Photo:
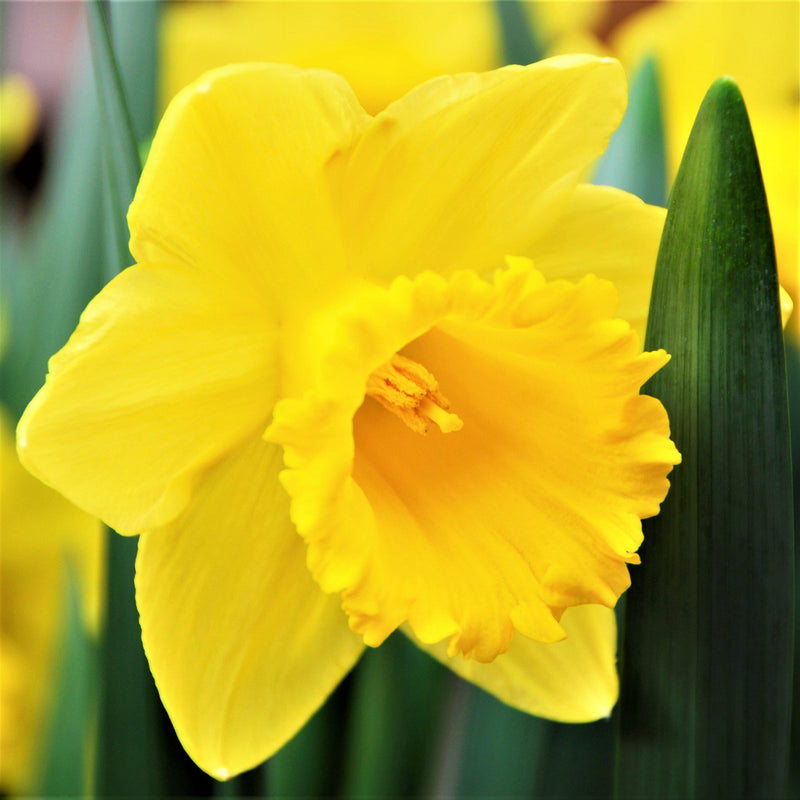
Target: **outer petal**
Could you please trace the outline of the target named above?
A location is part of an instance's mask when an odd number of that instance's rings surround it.
[[[344,80],[324,71],[306,71],[285,65],[249,64],[219,69],[204,76],[177,96],[161,122],[128,217],[131,233],[131,250],[137,261],[176,260],[226,277],[244,273],[253,284],[264,286],[271,301],[264,311],[287,304],[299,285],[307,291],[322,282],[326,271],[342,266],[341,242],[325,166],[334,155],[348,149],[368,119]]]
[[[222,780],[260,763],[284,744],[308,719],[357,660],[363,645],[349,630],[337,598],[322,593],[305,568],[305,547],[288,520],[288,500],[276,477],[281,465],[280,448],[253,440],[209,471],[197,487],[195,501],[182,517],[157,533],[146,533],[140,538],[136,586],[145,650],[160,693],[184,747],[199,766]]]
[[[44,482],[57,487],[68,498],[124,533],[136,533],[172,519],[184,507],[195,474],[266,423],[276,391],[274,331],[257,299],[232,280],[225,284],[185,267],[138,265],[125,270],[90,303],[69,343],[50,361],[48,380],[27,409],[19,425],[20,457],[26,467]]]
[[[501,265],[506,254],[524,252],[561,212],[577,182],[577,172],[602,152],[626,105],[623,71],[616,62],[585,56],[571,56],[547,60],[528,67],[509,67],[486,74],[443,77],[422,85],[376,117],[347,164],[343,201],[345,239],[355,266],[364,274],[384,280],[431,270],[447,275],[455,269],[473,269],[480,274]]]
[[[629,322],[640,335],[644,336],[653,276],[666,210],[659,207],[647,205],[634,195],[609,187],[582,184],[578,186],[564,213],[554,226],[526,252],[540,271],[550,280],[561,279],[576,281],[588,272],[613,282],[619,294],[619,316]]]
[[[446,643],[426,645],[411,637],[417,644],[459,675],[486,690],[505,703],[534,715],[563,722],[588,722],[609,716],[618,696],[618,681],[616,669],[616,624],[614,612],[602,606],[586,605],[571,608],[564,612],[561,623],[567,634],[567,639],[552,643],[535,642],[516,633],[508,651],[500,655],[490,665],[458,657],[448,658]]]

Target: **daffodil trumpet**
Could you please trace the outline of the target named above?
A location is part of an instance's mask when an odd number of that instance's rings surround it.
[[[636,329],[644,319],[664,212],[614,189],[579,185],[579,174],[602,150],[625,109],[625,77],[613,60],[572,56],[494,71],[433,79],[371,118],[342,79],[324,71],[258,64],[230,66],[208,74],[176,96],[158,129],[129,217],[134,264],[93,299],[19,426],[19,449],[27,468],[124,534],[140,534],[136,586],[145,649],[162,698],[188,754],[210,774],[223,779],[262,762],[293,736],[352,667],[366,645],[377,646],[398,627],[450,668],[519,709],[576,723],[607,716],[617,697],[615,602],[629,584],[627,565],[638,561],[642,518],[656,514],[668,488],[667,474],[678,459],[663,406],[638,389],[669,357],[662,351],[643,354]]]

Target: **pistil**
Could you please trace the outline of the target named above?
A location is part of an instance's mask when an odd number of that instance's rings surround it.
[[[458,431],[463,427],[463,421],[456,415],[449,412],[450,404],[440,391],[435,377],[422,365],[400,354],[395,354],[390,360],[376,369],[368,378],[366,390],[366,394],[374,398],[389,411],[397,416],[410,428],[417,433],[424,434],[428,433],[428,422],[433,421],[443,433]]]

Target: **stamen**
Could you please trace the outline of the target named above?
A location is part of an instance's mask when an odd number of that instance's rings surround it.
[[[424,434],[428,432],[428,421],[433,421],[443,433],[458,431],[463,427],[463,422],[458,416],[448,411],[450,404],[438,389],[438,384],[434,376],[420,364],[402,355],[395,354],[389,361],[376,369],[368,378],[366,390],[366,394],[372,397],[397,416],[410,428],[417,433]]]

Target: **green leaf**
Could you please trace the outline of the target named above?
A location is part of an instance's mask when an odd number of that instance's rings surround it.
[[[792,443],[792,451],[795,521],[795,580],[800,573],[800,342],[786,334],[786,345],[787,373],[789,391],[789,406]],[[790,745],[790,753],[794,754],[791,763],[789,797],[800,800],[800,593],[796,586],[795,597],[794,674],[792,701],[792,729]]]
[[[156,118],[157,66],[159,58],[158,48],[160,40],[160,15],[162,8],[161,0],[138,0],[138,2],[111,2],[108,6],[112,42],[136,143],[141,143],[152,139]]]
[[[628,107],[620,125],[613,135],[592,179],[593,184],[612,186],[633,193],[648,203],[661,206],[666,205],[667,195],[666,157],[660,85],[656,60],[652,57],[646,57],[635,72],[630,85]]]
[[[96,86],[103,131],[101,141],[104,159],[106,188],[109,199],[109,213],[107,217],[116,258],[108,265],[108,278],[130,265],[131,259],[128,248],[128,233],[125,215],[133,197],[141,169],[141,165],[136,137],[111,39],[108,22],[102,0],[90,0],[87,9]]]
[[[458,797],[481,796],[503,796],[535,797],[534,791],[544,767],[551,722],[531,716],[504,704],[489,694],[471,685],[468,689],[463,749],[456,791],[449,792]]]
[[[430,761],[439,724],[440,698],[451,674],[407,639],[403,634],[396,632],[378,648],[367,650],[352,675],[350,704],[344,759],[343,797],[418,796],[432,768]]]
[[[600,798],[609,798],[613,781],[615,729],[610,721],[574,725],[557,723],[534,717],[505,705],[489,694],[471,686],[457,793],[450,793],[462,797]]]
[[[8,315],[8,339],[0,370],[0,390],[4,404],[17,419],[45,379],[48,358],[65,343],[86,304],[102,285],[102,228],[96,223],[102,214],[101,173],[97,159],[99,143],[99,124],[96,98],[89,82],[89,62],[82,58],[77,63],[63,102],[64,114],[56,128],[51,156],[38,201],[19,238],[12,236],[13,218],[3,208],[2,255],[0,261],[3,313]]]
[[[445,705],[439,725],[439,732],[432,754],[430,770],[421,795],[425,797],[442,798],[457,796],[457,789],[464,764],[466,737],[471,706],[474,698],[471,684],[453,676],[446,694]]]
[[[138,614],[134,600],[134,567],[137,548],[137,540],[109,532],[106,581],[108,586],[104,640],[100,656],[101,693],[97,745],[97,796],[127,797],[206,796],[213,794],[214,781],[193,764],[178,743],[160,701],[142,648]]]
[[[392,792],[402,779],[397,749],[398,739],[403,737],[402,725],[395,712],[402,707],[397,660],[394,653],[399,643],[396,636],[380,647],[366,652],[353,675],[351,701],[351,713],[347,731],[347,747],[343,796],[348,797],[377,796]]]
[[[225,782],[214,781],[213,796],[217,798],[238,798],[267,797],[267,778],[266,771],[262,765],[239,775]]]
[[[157,705],[153,699],[154,688],[142,647],[137,613],[133,600],[133,584],[136,541],[110,532],[107,562],[107,582],[108,588],[104,639],[101,655],[101,698],[98,728],[97,789],[100,796],[117,795],[160,796],[164,794],[164,781]]]
[[[441,734],[444,704],[444,698],[453,684],[461,681],[452,672],[422,650],[405,635],[396,634],[388,641],[396,645],[395,656],[401,681],[400,696],[394,719],[387,724],[395,725],[398,735],[394,755],[401,762],[404,775],[400,793],[409,796],[419,796],[434,774],[436,744]]]
[[[791,695],[793,610],[793,522],[786,379],[773,240],[757,155],[743,99],[733,79],[721,78],[711,87],[701,107],[673,188],[657,263],[646,343],[647,349],[664,347],[673,360],[651,380],[645,390],[661,399],[669,412],[674,439],[684,456],[660,515],[646,523],[641,568],[636,569],[628,596],[623,667],[618,786],[622,798],[783,798],[787,775]]]
[[[345,714],[346,704],[349,693],[349,679],[345,678],[324,704],[295,736],[266,762],[267,798],[336,796],[343,749],[342,718]]]
[[[610,797],[612,793],[616,739],[616,720],[612,718],[588,724],[574,724],[548,723],[549,735],[543,760],[540,765],[537,784],[533,796],[547,798],[593,798],[600,800]]]
[[[504,64],[516,64],[527,65],[545,57],[545,49],[536,32],[534,10],[519,0],[495,0],[495,6],[500,24],[504,60]]]
[[[58,672],[54,684],[54,705],[48,724],[36,793],[46,797],[79,797],[88,795],[87,777],[89,762],[87,757],[95,700],[92,690],[95,677],[95,652],[81,619],[79,589],[73,570],[67,567],[63,607],[64,617],[62,642],[57,651]]]

